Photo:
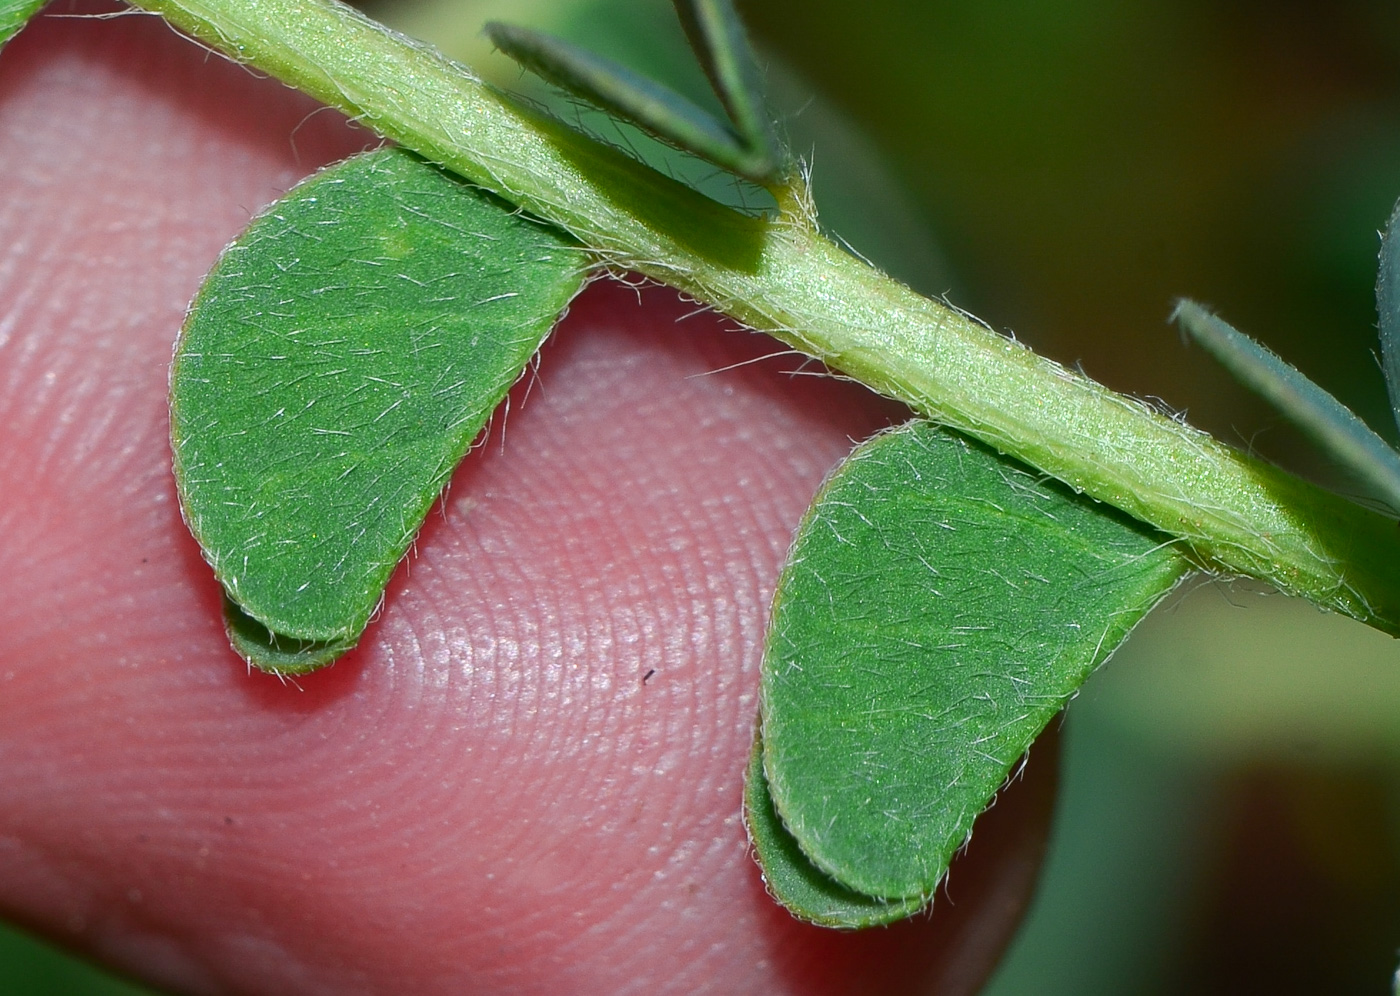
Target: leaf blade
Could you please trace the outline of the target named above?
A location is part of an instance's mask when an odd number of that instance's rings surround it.
[[[756,738],[745,775],[744,798],[745,825],[768,890],[775,899],[797,917],[811,923],[841,929],[858,929],[892,923],[918,912],[924,905],[921,899],[885,900],[855,892],[828,876],[809,861],[794,838],[787,831],[774,807],[763,770],[763,751],[761,735]]]
[[[863,444],[823,488],[800,528],[778,587],[763,666],[761,707],[766,779],[784,824],[813,864],[853,891],[887,899],[928,899],[980,813],[1041,729],[1136,623],[1181,577],[1189,565],[1154,532],[976,445],[917,421]]]
[[[258,218],[221,257],[196,298],[179,341],[171,375],[171,425],[177,483],[187,521],[231,600],[256,626],[229,614],[230,637],[241,654],[270,671],[306,670],[353,646],[378,604],[384,587],[449,475],[580,286],[588,260],[570,241],[403,151],[390,149],[354,157],[307,180]]]
[[[511,24],[490,21],[484,28],[495,46],[525,68],[618,117],[640,127],[654,137],[758,183],[771,182],[776,167],[764,152],[751,150],[731,127],[673,90],[608,59],[552,36]]]
[[[1396,203],[1382,236],[1376,291],[1382,364],[1392,410],[1397,426],[1400,426],[1400,250],[1395,246],[1400,233],[1400,202]]]
[[[44,7],[48,0],[0,0],[0,49],[6,44]]]
[[[1400,455],[1345,405],[1282,358],[1193,301],[1182,299],[1171,317],[1240,382],[1265,399],[1333,457],[1374,486],[1396,511],[1400,513]]]
[[[674,5],[685,32],[715,92],[728,113],[745,145],[753,152],[760,153],[769,164],[769,173],[777,170],[781,157],[769,114],[763,99],[763,78],[743,24],[730,0],[674,0]]]

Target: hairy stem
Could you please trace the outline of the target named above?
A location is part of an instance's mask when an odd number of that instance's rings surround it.
[[[1208,569],[1252,575],[1394,633],[1400,631],[1400,532],[1393,522],[1237,452],[1209,437],[1047,360],[940,302],[925,299],[841,250],[817,232],[798,187],[779,197],[784,209],[776,218],[753,218],[731,210],[516,102],[427,47],[397,35],[334,0],[137,0],[203,42],[343,110],[366,125],[569,231],[608,264],[644,273],[693,295],[754,328],[766,331],[870,386],[1186,541],[1197,560]]]

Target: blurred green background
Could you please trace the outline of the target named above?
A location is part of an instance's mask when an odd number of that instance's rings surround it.
[[[1374,353],[1376,233],[1400,192],[1400,9],[1379,0],[991,0],[979,4],[946,0],[754,0],[741,5],[763,49],[785,135],[810,160],[822,221],[884,268],[1124,392],[1156,399],[1221,437],[1347,492],[1360,492],[1164,324],[1176,295],[1196,296],[1294,362],[1393,440],[1396,435]],[[1400,950],[1400,645],[1361,626],[1251,587],[1199,581],[1155,613],[1067,711],[1062,796],[1048,864],[1031,914],[988,992],[998,996],[1073,994],[1375,993],[1388,991]],[[482,40],[480,24],[492,17],[552,30],[700,95],[704,88],[665,0],[380,0],[373,13],[444,48],[504,85],[548,97]],[[0,935],[0,994],[134,993],[17,935]],[[702,166],[663,159],[720,198],[761,203]],[[585,116],[584,124],[644,148],[646,142]]]

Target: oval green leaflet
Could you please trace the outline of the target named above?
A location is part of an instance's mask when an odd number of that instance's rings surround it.
[[[1035,737],[1137,622],[1188,571],[1189,563],[1156,531],[929,422],[914,422],[862,444],[824,486],[800,527],[777,588],[762,671],[761,731],[764,775],[775,813],[807,861],[833,882],[823,890],[804,883],[778,896],[804,918],[851,927],[878,921],[929,900],[955,852]],[[795,879],[797,859],[753,835],[769,881]],[[749,788],[749,826],[764,827],[758,793]],[[842,889],[879,900],[877,904],[830,901]]]
[[[769,895],[802,919],[824,926],[848,929],[856,929],[891,923],[911,916],[925,906],[922,897],[887,900],[857,892],[843,885],[812,864],[794,837],[787,831],[773,804],[763,770],[763,748],[761,734],[757,738],[745,773],[744,796],[745,825]]]
[[[402,150],[387,149],[354,157],[307,180],[269,208],[226,250],[196,296],[179,341],[171,375],[171,428],[176,480],[185,517],[227,595],[228,633],[239,654],[263,669],[291,674],[319,667],[354,646],[381,600],[384,587],[450,475],[582,284],[590,258],[564,235]]]
[[[0,47],[2,47],[18,33],[39,11],[45,4],[47,0],[0,0]]]

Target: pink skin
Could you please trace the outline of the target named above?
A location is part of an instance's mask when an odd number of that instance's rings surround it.
[[[736,993],[972,992],[1013,928],[1039,861],[1054,783],[1047,751],[984,821],[931,916],[889,929],[848,935],[799,924],[766,897],[740,823],[740,778],[755,718],[758,658],[768,596],[791,531],[818,483],[851,444],[902,414],[848,383],[785,375],[790,358],[714,372],[779,348],[711,316],[677,321],[688,309],[670,290],[599,283],[582,296],[484,446],[463,465],[360,649],[329,670],[288,683],[246,670],[221,633],[218,588],[179,518],[169,466],[166,370],[184,307],[217,254],[256,211],[313,168],[373,143],[370,136],[292,92],[200,52],[152,18],[40,19],[0,59],[0,621],[0,911],[153,984],[189,993]]]

